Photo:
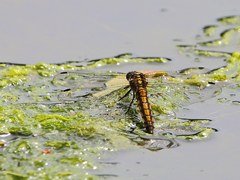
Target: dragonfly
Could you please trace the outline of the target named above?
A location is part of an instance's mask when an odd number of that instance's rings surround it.
[[[175,112],[171,110],[173,108],[188,105],[209,99],[214,96],[220,91],[220,87],[214,84],[210,84],[203,88],[185,84],[179,81],[180,82],[168,81],[175,77],[164,71],[157,71],[141,72],[133,71],[126,74],[124,73],[101,73],[78,71],[63,71],[53,77],[52,83],[55,87],[55,91],[57,91],[59,101],[66,103],[80,101],[90,97],[99,99],[103,97],[107,98],[110,101],[121,101],[132,92],[132,97],[130,102],[128,102],[128,107],[126,113],[128,113],[132,107],[135,97],[136,99],[136,104],[143,120],[145,131],[150,134],[153,134],[154,130],[154,123],[155,115],[153,115],[153,111],[159,113],[163,113],[175,116]],[[185,70],[178,73],[172,73],[177,77],[187,71]],[[120,92],[124,91],[118,97],[116,97],[116,93]],[[101,101],[99,101],[97,106],[101,107]]]
[[[147,133],[153,134],[154,125],[154,121],[152,115],[151,106],[148,99],[147,90],[147,85],[148,83],[146,78],[144,74],[136,71],[132,71],[126,74],[126,78],[129,82],[130,89],[120,100],[125,97],[132,91],[133,93],[133,97],[130,103],[128,110],[131,106],[136,96],[138,107],[141,113],[142,118],[144,121],[144,123]]]

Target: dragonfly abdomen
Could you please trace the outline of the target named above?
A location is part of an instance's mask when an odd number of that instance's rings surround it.
[[[148,133],[153,133],[154,126],[153,123],[152,113],[150,103],[148,101],[147,93],[146,88],[142,88],[140,87],[136,93],[136,95],[138,107],[141,113],[142,119],[144,120],[144,124],[146,129]]]
[[[149,133],[153,133],[154,125],[154,121],[152,115],[151,107],[149,101],[148,103],[147,88],[147,81],[145,75],[142,73],[138,73],[140,72],[132,71],[134,72],[129,72],[126,77],[130,84],[131,90],[132,88],[133,93],[135,93],[139,110],[140,110],[143,121],[144,119],[144,124],[147,132]]]

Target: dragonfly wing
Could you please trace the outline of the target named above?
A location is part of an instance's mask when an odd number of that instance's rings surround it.
[[[149,98],[149,100],[153,107],[153,110],[156,110],[160,112],[158,113],[174,114],[173,110],[179,107],[188,105],[200,102],[202,102],[215,96],[221,91],[221,87],[217,85],[213,84],[209,84],[209,85],[203,88],[197,86],[189,85],[185,83],[174,83],[155,81],[155,84],[152,84],[148,86]]]
[[[128,86],[129,83],[128,82],[125,77],[125,76],[120,75],[118,76],[117,76],[111,79],[105,83],[106,87],[106,89],[95,93],[92,95],[96,97],[100,97],[110,94],[112,92],[117,90],[123,87],[124,86]]]
[[[102,95],[108,94],[106,92],[101,94],[100,92],[105,91],[107,86],[109,86],[107,82],[118,75],[116,74],[91,73],[85,73],[78,71],[64,71],[66,72],[62,72],[55,76],[52,82],[53,83],[55,87],[55,91],[59,92],[59,99],[64,100],[78,100],[78,98],[84,97],[90,95],[92,95],[97,96],[99,92],[101,96]],[[118,89],[112,85],[111,86],[112,89]]]
[[[222,87],[216,84],[209,84],[209,85],[203,88],[204,89],[195,86],[191,86],[189,85],[187,89],[186,94],[189,100],[187,103],[188,104],[192,104],[205,101],[209,99],[214,97],[220,93],[222,89],[220,88]]]

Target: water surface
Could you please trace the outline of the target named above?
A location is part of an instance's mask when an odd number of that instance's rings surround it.
[[[0,3],[0,24],[0,57],[3,62],[34,63],[41,61],[50,63],[61,62],[68,60],[80,60],[107,57],[125,52],[131,52],[138,56],[158,56],[171,58],[172,62],[160,66],[138,67],[123,67],[120,71],[129,71],[135,69],[151,69],[178,70],[186,67],[203,66],[210,68],[218,67],[224,64],[222,60],[202,61],[198,62],[194,58],[185,56],[178,53],[176,44],[192,44],[198,34],[202,33],[202,27],[209,24],[216,24],[216,18],[228,15],[238,15],[240,4],[238,0],[221,0],[217,2],[211,1],[192,1],[188,0],[178,1],[151,0],[146,2],[141,2],[137,0],[129,1],[125,0],[114,2],[109,0],[85,2],[74,0],[60,1],[41,1],[35,2],[27,0],[20,1],[14,0],[10,1],[5,0]],[[191,105],[188,110],[181,110],[178,114],[212,119],[211,125],[220,131],[207,140],[192,143],[182,142],[182,146],[173,149],[156,152],[151,152],[145,149],[125,151],[105,156],[104,162],[115,162],[115,165],[107,165],[96,174],[114,174],[109,178],[130,179],[211,179],[239,179],[238,168],[240,164],[240,146],[238,142],[240,124],[237,119],[240,115],[239,106],[231,103],[218,103],[216,99],[211,99],[204,103]],[[232,100],[239,100],[238,95]],[[239,44],[235,48],[239,50]],[[225,92],[227,96],[230,92]]]

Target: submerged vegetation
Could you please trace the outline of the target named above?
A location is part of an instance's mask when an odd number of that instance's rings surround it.
[[[59,64],[50,64],[42,63],[31,65],[4,63],[0,64],[0,171],[0,179],[6,178],[26,179],[31,178],[60,179],[65,177],[76,178],[80,175],[90,179],[95,177],[88,174],[88,170],[95,169],[99,167],[98,160],[104,153],[121,149],[142,147],[154,151],[179,146],[178,139],[191,140],[199,140],[209,137],[216,129],[209,127],[211,120],[205,119],[189,119],[176,117],[175,112],[182,107],[194,103],[206,100],[219,94],[222,87],[232,85],[239,88],[240,74],[240,52],[235,51],[229,52],[210,49],[216,46],[227,46],[239,30],[240,21],[238,16],[231,16],[218,19],[218,25],[211,25],[204,28],[204,38],[210,38],[215,37],[218,28],[223,28],[227,25],[227,29],[220,33],[220,38],[198,42],[194,45],[179,45],[180,50],[187,54],[193,54],[198,57],[217,58],[226,58],[226,65],[210,70],[203,68],[191,68],[172,73],[160,71],[149,73],[149,83],[148,90],[155,121],[154,135],[145,134],[142,121],[138,119],[139,113],[135,105],[125,114],[131,100],[131,97],[118,101],[126,92],[124,88],[127,84],[124,74],[108,72],[96,73],[91,71],[101,66],[116,65],[123,63],[165,63],[171,59],[158,57],[133,57],[129,54],[124,54],[110,58],[97,59],[86,62],[70,62]],[[202,50],[198,47],[205,47],[210,48]]]

